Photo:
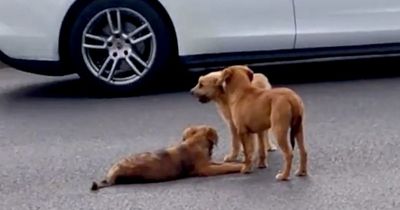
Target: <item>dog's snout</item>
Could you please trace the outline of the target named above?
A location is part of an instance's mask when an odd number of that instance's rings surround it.
[[[191,95],[195,95],[195,88],[192,88],[190,91]]]

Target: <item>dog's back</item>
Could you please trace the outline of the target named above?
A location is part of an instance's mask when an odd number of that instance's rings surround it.
[[[152,153],[148,152],[137,155],[124,159],[115,165],[124,168],[128,171],[125,172],[127,176],[136,177],[136,180],[133,180],[134,182],[161,181],[173,179],[183,177],[189,175],[193,169],[193,161],[189,150],[186,145],[182,144],[171,148],[159,150]]]
[[[292,109],[292,113],[293,117],[303,117],[304,113],[304,106],[303,102],[301,98],[296,92],[291,89],[287,88],[273,88],[275,89],[271,89],[269,92],[274,95],[281,95],[287,99],[290,104]]]
[[[116,184],[124,184],[141,183],[156,182],[172,180],[188,176],[191,174],[194,169],[194,161],[191,157],[192,155],[186,144],[181,144],[176,146],[165,149],[154,151],[156,152],[145,152],[128,156],[119,160],[119,161],[112,165],[107,174],[105,179],[99,183],[93,183],[92,190],[97,190],[101,188]]]
[[[291,116],[290,127],[291,127],[291,130],[290,130],[290,143],[291,143],[292,149],[295,145],[294,137],[296,135],[296,133],[301,132],[299,130],[302,129],[302,125],[304,120],[304,105],[302,100],[301,97],[294,91],[288,88],[275,88],[268,91],[264,91],[265,95],[267,95],[268,98],[277,98],[277,97],[281,97],[284,98],[284,100],[286,100],[288,104],[290,105],[290,112],[292,113],[290,115]],[[271,107],[274,107],[274,105],[273,104],[271,104]],[[275,100],[271,100],[271,103],[274,103],[273,101]],[[279,106],[279,105],[275,105],[275,106]],[[271,111],[273,111],[272,109]]]

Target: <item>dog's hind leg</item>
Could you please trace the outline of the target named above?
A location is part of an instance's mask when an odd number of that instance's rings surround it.
[[[112,184],[107,181],[108,180],[103,180],[99,183],[93,182],[92,184],[91,191],[96,191],[102,188],[108,187],[112,185]]]
[[[275,143],[273,143],[269,137],[269,133],[268,131],[270,130],[266,130],[264,133],[265,145],[265,149],[269,152],[275,151],[277,149],[277,145],[276,147]]]
[[[290,108],[287,103],[279,103],[284,101],[278,101],[274,107],[277,110],[272,110],[271,120],[272,122],[272,130],[275,135],[278,144],[281,150],[283,157],[284,163],[281,171],[276,175],[276,179],[280,181],[284,181],[289,180],[293,156],[293,150],[289,144],[288,137],[288,131],[289,131],[291,115]]]
[[[91,189],[92,191],[96,191],[102,188],[108,187],[115,184],[117,178],[121,173],[121,168],[120,164],[117,163],[112,166],[108,172],[106,178],[99,183],[93,182],[92,185]]]
[[[293,157],[293,153],[291,148],[289,145],[287,137],[287,129],[280,127],[276,127],[273,129],[277,139],[279,147],[280,147],[283,157],[284,162],[282,170],[276,175],[276,179],[281,181],[289,179],[292,162]]]
[[[305,147],[303,130],[303,126],[302,123],[300,123],[296,133],[295,135],[298,145],[300,157],[300,163],[299,168],[296,173],[297,176],[307,176],[307,161],[308,156],[307,151]]]

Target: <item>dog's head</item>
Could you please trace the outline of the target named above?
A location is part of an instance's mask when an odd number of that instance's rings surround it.
[[[221,71],[221,74],[219,79],[217,82],[218,85],[222,85],[223,89],[229,89],[233,87],[244,86],[250,86],[252,82],[254,77],[254,73],[248,66],[244,65],[235,65],[226,68]]]
[[[272,87],[267,76],[263,74],[259,73],[255,73],[253,77],[252,84],[255,87],[265,89],[272,89]]]
[[[190,144],[195,144],[205,148],[208,152],[211,157],[213,147],[217,145],[218,143],[218,138],[219,138],[216,130],[210,126],[206,125],[198,125],[196,126],[190,126],[184,129],[182,137],[182,141],[187,143]]]
[[[218,83],[220,80],[222,73],[222,71],[215,71],[217,72],[212,72],[205,75],[199,77],[198,82],[195,87],[192,88],[190,92],[193,95],[202,103],[206,103],[219,97],[223,93],[223,89],[221,84]]]

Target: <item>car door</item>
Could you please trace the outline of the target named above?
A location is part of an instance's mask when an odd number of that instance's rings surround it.
[[[283,49],[292,49],[294,45],[295,29],[292,0],[204,0],[186,0],[182,1],[170,0],[160,0],[171,17],[178,37],[180,53],[182,55],[188,55],[212,53],[252,51]]]
[[[400,0],[295,0],[295,12],[297,29],[296,48],[303,48],[324,47],[362,45],[400,42]]]

